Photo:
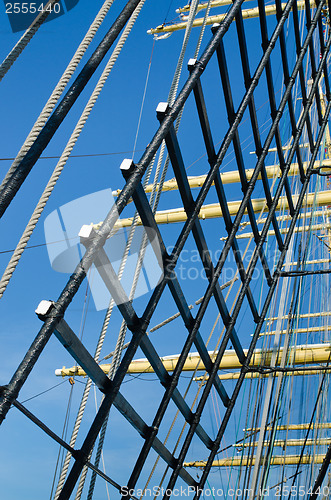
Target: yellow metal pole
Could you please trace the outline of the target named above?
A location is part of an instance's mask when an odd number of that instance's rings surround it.
[[[275,440],[273,443],[274,446],[279,446],[283,447],[288,446],[301,446],[304,444],[307,446],[322,446],[331,444],[331,438],[322,438],[320,439],[295,439],[279,440]],[[258,443],[256,442],[251,443],[247,442],[248,443],[239,443],[233,444],[233,447],[238,448],[243,448],[256,447]],[[263,446],[266,447],[270,445],[270,441],[264,441]]]
[[[212,8],[224,6],[232,4],[232,0],[215,0],[210,3],[210,7]],[[184,5],[186,6],[176,9],[176,13],[180,13],[189,12],[190,8],[190,5]],[[207,8],[208,2],[204,2],[206,3],[198,4],[197,8],[197,12],[198,12]]]
[[[322,464],[325,457],[322,453],[321,455],[309,456],[305,455],[301,457],[300,455],[275,456],[271,457],[270,461],[270,465],[295,465],[300,463],[303,464]],[[212,466],[217,467],[240,466],[255,465],[255,457],[244,456],[242,457],[238,456],[236,457],[223,458],[218,460],[213,461]],[[206,466],[207,461],[196,461],[192,462],[187,462],[183,464],[186,467],[198,467],[202,468]]]
[[[285,372],[286,373],[276,371],[272,373],[276,378],[281,373],[285,376],[304,376],[315,375],[326,372],[331,374],[331,368],[326,368],[322,372],[320,366],[309,370],[301,370]],[[223,381],[226,380],[235,380],[239,379],[240,373],[239,371],[237,372],[221,374],[219,375],[219,379]],[[263,378],[270,376],[270,373],[267,374],[253,373],[248,372],[245,376],[246,379]],[[201,377],[195,377],[194,380],[198,382],[201,381],[206,381],[208,377],[203,376]]]
[[[220,174],[223,184],[236,183],[240,182],[239,171],[229,171],[227,172],[220,172]],[[201,175],[199,176],[192,176],[188,177],[189,184],[191,188],[197,188],[202,186],[206,178],[206,175]],[[281,175],[281,171],[279,165],[272,165],[266,167],[267,178],[273,178]],[[177,180],[172,179],[163,183],[162,191],[178,190]],[[298,174],[298,163],[293,163],[290,168],[288,175],[293,176]],[[246,169],[246,174],[248,181],[251,179],[254,169]],[[327,159],[322,161],[322,166],[331,167],[331,160]],[[145,192],[150,194],[154,185],[150,184],[145,187]],[[321,162],[319,161],[314,163],[314,168],[317,168],[321,166]],[[118,196],[122,190],[118,189],[118,190],[113,191],[113,195]],[[303,163],[304,171],[307,167],[307,162]],[[261,175],[259,175],[259,179],[261,179]]]
[[[187,22],[180,22],[180,23],[169,25],[160,25],[155,28],[148,30],[147,33],[150,34],[170,33],[179,30],[186,29]],[[259,7],[242,10],[242,15],[243,19],[254,18],[259,17]],[[206,24],[211,25],[217,23],[221,23],[224,19],[226,17],[226,13],[217,15],[208,16]],[[265,11],[266,15],[272,15],[276,13],[276,7],[273,3],[273,5],[265,5]],[[204,19],[202,18],[197,18],[193,23],[193,27],[199,27],[203,25]],[[298,1],[297,6],[298,10],[301,10],[305,8],[305,1]],[[315,2],[312,0],[310,2],[311,7],[315,7]],[[282,9],[285,9],[287,3],[282,3]]]
[[[317,429],[331,429],[331,423],[315,423],[311,424],[307,423],[303,423],[301,424],[293,424],[276,426],[276,430],[305,430],[312,429],[310,430]],[[260,428],[248,428],[242,430],[249,432],[253,432],[260,431]],[[273,427],[267,427],[266,430],[272,430],[275,428]]]
[[[288,359],[288,363],[296,365],[301,364],[324,363],[330,360],[331,344],[325,343],[326,344],[297,345],[289,350]],[[250,363],[250,367],[269,366],[273,352],[272,348],[267,350],[262,349],[255,350]],[[223,356],[219,368],[220,370],[239,369],[242,367],[235,352],[231,350],[226,350]],[[183,367],[183,371],[206,370],[198,353],[192,353],[188,355]],[[153,369],[147,359],[140,359],[132,361],[129,366],[128,373],[153,373]],[[71,376],[75,375],[86,376],[85,372],[79,367],[75,367],[67,369],[64,367],[54,372],[59,376]],[[163,365],[167,371],[173,371],[178,361],[179,355],[169,356],[161,358]],[[277,356],[276,365],[278,365],[281,359],[283,348],[280,348]],[[108,364],[99,365],[106,374],[111,366]],[[218,352],[209,351],[213,363],[214,362]],[[243,351],[247,354],[247,350]]]
[[[185,222],[187,218],[184,208],[177,208],[175,209],[156,212],[155,219],[157,224],[164,224]],[[315,194],[311,193],[306,196],[304,201],[302,207],[320,206],[331,205],[331,191],[320,191],[317,195],[315,200]],[[198,217],[203,220],[206,219],[222,217],[222,212],[219,203],[202,206]],[[260,199],[253,199],[252,202],[253,209],[255,213],[259,213],[263,210],[268,211],[264,198]],[[122,227],[130,227],[133,221],[133,217],[120,219],[115,223],[115,228],[118,229]],[[241,204],[241,200],[228,203],[230,215],[236,215]],[[277,206],[277,210],[284,210],[288,209],[288,202],[286,197],[281,197]],[[96,230],[103,224],[101,222],[93,225]],[[298,196],[294,194],[293,198],[294,204],[296,203]],[[138,217],[138,225],[141,225],[141,221]]]

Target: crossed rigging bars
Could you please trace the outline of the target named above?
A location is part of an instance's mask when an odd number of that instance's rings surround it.
[[[277,26],[269,39],[263,0],[259,0],[261,33],[264,53],[252,77],[250,71],[241,8],[242,0],[236,0],[221,25],[213,27],[213,37],[199,60],[191,60],[189,66],[190,75],[172,107],[162,104],[156,109],[160,127],[137,165],[126,159],[121,166],[126,184],[98,232],[92,229],[81,237],[87,251],[56,302],[43,301],[36,311],[44,323],[9,384],[1,388],[0,419],[2,423],[12,403],[51,437],[72,453],[74,463],[59,496],[60,500],[69,498],[85,464],[118,489],[122,487],[90,463],[88,458],[112,404],[124,416],[143,438],[144,442],[127,484],[129,490],[135,487],[150,450],[154,449],[172,470],[164,498],[168,496],[179,477],[189,485],[196,488],[195,499],[200,496],[238,396],[278,281],[287,251],[311,177],[315,173],[314,166],[327,122],[331,106],[326,60],[331,44],[331,37],[324,43],[322,20],[323,1],[318,3],[313,20],[310,16],[310,4],[306,2],[307,36],[301,45],[296,1],[289,0],[284,10],[277,0]],[[17,401],[20,390],[53,333],[104,394],[104,398],[80,450],[74,450]],[[133,338],[112,381],[107,377],[64,319],[65,312],[93,262],[115,300]],[[151,295],[142,317],[138,317],[102,247],[131,196],[147,233],[150,227],[158,237],[164,276]],[[164,139],[166,144],[187,218],[172,252],[168,254],[140,180]],[[194,96],[210,169],[195,201],[191,192],[182,155],[173,124],[192,91]],[[172,375],[168,374],[146,332],[149,323],[166,287],[170,290],[188,332],[184,346]],[[150,426],[145,422],[120,392],[121,384],[138,347],[142,349],[164,388],[163,397]],[[193,235],[208,281],[208,285],[195,319],[191,313],[176,275],[176,264],[190,234]],[[217,57],[226,104],[229,128],[216,154],[200,77],[215,52]],[[213,266],[198,214],[209,191],[214,183],[228,235],[216,266]],[[183,366],[194,343],[209,374],[195,412],[191,411],[177,387]],[[246,91],[238,108],[234,109],[223,38],[233,20],[236,26]],[[244,197],[236,216],[232,222],[219,170],[230,144],[233,144]],[[48,123],[14,175],[12,185],[6,184],[2,213],[66,114],[62,109],[61,118],[56,110],[51,127]],[[177,458],[170,452],[156,435],[171,400],[175,403],[188,424],[189,428]],[[226,329],[214,363],[211,359],[199,329],[213,295]],[[233,312],[230,316],[218,282],[228,255],[232,249],[242,284]],[[248,107],[258,161],[251,179],[247,180],[237,127]],[[273,122],[263,146],[259,133],[254,92],[265,70]],[[211,439],[200,423],[202,413],[213,385],[223,402],[225,414],[215,440]],[[242,367],[232,395],[228,395],[217,374],[219,364],[230,339]],[[194,435],[198,436],[210,453],[199,481],[194,480],[182,465]],[[247,209],[255,239],[255,248],[249,267],[245,270],[236,238],[242,218]],[[256,328],[246,356],[234,327],[246,296]],[[280,43],[285,91],[277,109],[270,60],[271,53],[278,39]],[[282,174],[273,198],[270,191],[265,165],[265,159],[273,139],[275,139]],[[258,229],[250,198],[260,175],[269,209],[261,234]],[[250,286],[253,272],[260,259],[269,290],[259,315]],[[296,42],[297,60],[290,76],[284,36],[284,23],[292,10]],[[286,194],[292,218],[287,235],[282,239],[275,213],[283,188]],[[271,274],[263,248],[271,223],[274,229],[280,253],[275,271]],[[287,105],[289,112],[293,141],[285,162],[278,124]],[[296,205],[294,205],[287,177],[295,154],[297,158],[302,186]],[[130,0],[108,34],[108,49],[124,25],[126,20],[139,1]],[[291,91],[298,74],[301,86],[303,111],[297,123],[295,118]],[[306,173],[303,169],[299,146],[300,138],[305,125],[308,133],[311,157]],[[313,84],[307,96],[304,79],[303,62],[307,51],[310,55]],[[320,127],[315,143],[308,113],[314,101],[317,107]],[[328,103],[324,117],[317,87],[323,73]],[[321,58],[316,68],[312,36],[318,30]]]

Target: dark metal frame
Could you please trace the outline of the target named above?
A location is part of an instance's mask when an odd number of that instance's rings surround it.
[[[179,477],[196,490],[195,498],[199,498],[228,423],[246,374],[251,371],[249,364],[278,281],[283,276],[296,276],[298,272],[284,273],[282,267],[311,176],[315,173],[313,168],[327,122],[331,106],[326,60],[331,44],[331,36],[324,45],[321,16],[324,2],[319,2],[313,20],[307,10],[307,35],[301,47],[300,43],[296,0],[289,0],[283,12],[280,0],[276,0],[277,10],[277,26],[269,39],[263,0],[259,0],[261,35],[264,53],[253,76],[251,77],[241,9],[242,0],[235,0],[223,23],[213,28],[213,37],[199,60],[191,63],[189,77],[173,106],[158,111],[160,126],[137,166],[126,163],[122,170],[126,183],[115,204],[98,232],[93,232],[83,241],[86,248],[84,256],[56,302],[48,304],[46,313],[39,315],[44,324],[8,385],[0,389],[0,424],[5,417],[11,405],[15,406],[51,437],[72,453],[74,463],[60,494],[60,500],[69,498],[85,464],[121,491],[120,486],[88,461],[98,434],[113,404],[143,438],[144,442],[127,484],[128,491],[136,485],[149,452],[153,448],[172,470],[164,498],[168,497]],[[104,398],[80,450],[74,450],[17,401],[21,388],[53,333],[104,394]],[[132,339],[112,380],[107,377],[64,319],[64,314],[93,262],[115,300],[132,335]],[[138,317],[123,289],[103,248],[106,240],[116,221],[132,197],[148,236],[150,227],[156,235],[161,251],[164,276],[153,292],[142,316]],[[170,256],[167,251],[141,183],[142,176],[163,140],[165,140],[187,218]],[[210,168],[208,175],[195,201],[190,189],[182,155],[174,127],[174,122],[192,91],[193,92]],[[185,343],[173,373],[167,373],[146,331],[163,292],[168,285],[188,332]],[[121,384],[138,347],[142,349],[164,388],[164,393],[151,425],[147,425],[126,399],[119,393]],[[216,153],[200,78],[213,53],[217,55],[229,122],[229,127],[218,153]],[[176,275],[176,264],[190,233],[194,238],[208,281],[208,285],[195,319],[191,313]],[[214,182],[228,235],[216,267],[212,262],[198,216],[200,210]],[[177,388],[183,365],[194,343],[209,375],[194,413],[190,409]],[[236,25],[246,91],[237,110],[233,106],[231,88],[223,45],[223,38],[234,19]],[[243,192],[243,198],[236,217],[231,220],[219,169],[230,143],[233,144]],[[159,427],[172,399],[188,424],[188,431],[177,457],[167,449],[157,436]],[[199,331],[200,325],[213,296],[226,328],[215,361],[211,360]],[[218,281],[227,258],[232,249],[242,283],[232,314],[228,310]],[[264,71],[266,75],[272,122],[267,138],[262,146],[254,100],[254,92]],[[239,137],[238,128],[247,107],[254,137],[257,161],[251,180],[247,181]],[[232,394],[228,395],[218,376],[218,366],[230,340],[243,367]],[[200,422],[205,405],[213,385],[225,408],[222,422],[215,440],[210,438]],[[182,465],[195,434],[210,452],[200,480],[196,482]],[[255,237],[255,250],[249,266],[245,270],[236,237],[244,214],[247,209]],[[234,327],[246,296],[256,328],[246,357]],[[278,39],[280,43],[285,90],[277,109],[270,61],[270,57]],[[252,208],[251,197],[259,175],[261,175],[269,212],[261,232],[257,229],[256,219]],[[272,198],[265,168],[265,159],[273,139],[275,139],[282,174]],[[260,259],[269,288],[260,315],[256,306],[250,284],[254,270]],[[292,9],[298,59],[290,76],[289,72],[283,27]],[[275,215],[278,201],[284,189],[292,217],[288,233],[283,242]],[[263,248],[271,223],[275,231],[280,252],[274,273],[270,271]],[[293,143],[286,162],[283,153],[279,130],[279,124],[286,106],[290,115]],[[296,206],[293,202],[287,176],[295,154],[298,161],[302,186]],[[299,75],[303,101],[303,114],[296,123],[291,92],[297,75]],[[298,144],[305,125],[307,129],[311,151],[311,157],[308,169],[304,172]],[[309,50],[313,83],[307,97],[303,76],[303,60]],[[314,101],[318,110],[320,126],[317,138],[314,142],[309,116],[309,111]],[[322,114],[318,86],[322,73],[324,74],[327,102],[326,114]],[[316,29],[319,34],[321,57],[317,68],[311,39]],[[23,163],[32,166],[42,151],[39,137],[31,150],[37,151],[32,160],[24,159],[17,174],[20,178]],[[127,12],[140,2],[130,0],[125,8]],[[47,124],[41,134],[50,139],[52,135]],[[14,187],[12,194],[6,195],[5,207],[16,192]]]

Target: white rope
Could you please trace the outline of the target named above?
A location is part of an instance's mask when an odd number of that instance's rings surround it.
[[[64,72],[32,128],[10,168],[7,173],[0,187],[5,185],[20,162],[29,150],[45,124],[50,115],[81,60],[94,37],[100,27],[114,0],[106,0],[94,20]]]
[[[49,0],[41,12],[37,16],[8,55],[0,65],[0,82],[5,75],[30,41],[52,11],[53,10],[48,7],[52,7],[57,0]]]
[[[145,0],[137,7],[124,30],[93,92],[68,142],[54,170],[42,195],[24,231],[0,281],[0,298],[1,298],[9,282],[25,248],[37,224],[47,202],[58,180],[67,161],[88,118],[114,65],[125,42],[137,17]]]

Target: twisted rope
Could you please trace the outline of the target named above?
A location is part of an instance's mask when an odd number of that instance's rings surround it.
[[[75,145],[92,110],[110,73],[128,36],[135,21],[141,9],[143,2],[137,8],[123,32],[98,82],[73,132],[53,172],[33,213],[6,268],[0,281],[0,298],[1,298],[15,270],[23,252],[37,224],[47,202]]]
[[[75,53],[44,107],[17,155],[1,184],[0,188],[4,186],[13,173],[20,162],[24,157],[31,147],[41,131],[68,83],[102,23],[114,0],[106,0],[102,6]]]

